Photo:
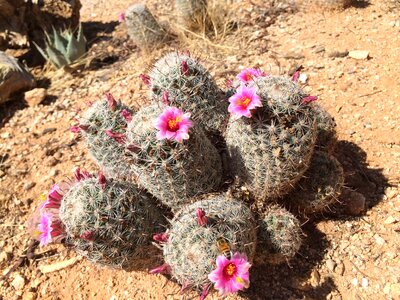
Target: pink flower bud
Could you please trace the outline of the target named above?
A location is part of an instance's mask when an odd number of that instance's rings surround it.
[[[308,104],[317,100],[319,98],[316,96],[306,96],[308,97],[304,97],[301,103],[304,104]]]
[[[204,300],[208,295],[210,290],[211,284],[205,284],[202,288],[202,292],[199,298],[199,300]]]
[[[106,179],[103,173],[101,172],[99,172],[98,175],[98,181],[100,185],[103,190],[105,189],[106,181]]]
[[[76,168],[75,173],[74,171],[74,175],[77,182],[78,180],[78,182],[86,178],[85,177],[82,173],[81,174],[80,168]]]
[[[169,274],[171,271],[171,266],[165,263],[164,264],[149,271],[150,274],[157,274],[162,273]]]
[[[139,153],[141,149],[139,145],[133,143],[129,145],[128,144],[127,149],[130,151],[134,153]]]
[[[169,237],[167,233],[163,232],[165,233],[161,233],[153,235],[153,240],[160,243],[166,243],[168,241],[168,237]]]
[[[114,98],[111,93],[106,93],[105,95],[108,102],[108,105],[111,110],[114,111],[116,110],[117,104],[116,100]]]
[[[80,133],[81,130],[79,126],[75,125],[73,126],[71,126],[70,129],[71,132],[76,134]]]
[[[186,61],[182,61],[181,64],[181,71],[183,75],[187,75],[189,71],[189,67]]]
[[[168,91],[164,91],[162,95],[162,103],[165,105],[170,105],[169,97],[169,93]]]
[[[111,138],[113,138],[116,142],[120,144],[124,144],[126,140],[126,138],[125,134],[119,133],[115,133],[111,130],[107,129],[108,130],[105,130],[106,135],[110,137]]]
[[[144,74],[140,74],[139,76],[140,78],[144,83],[144,84],[149,86],[151,83],[150,77],[148,75]]]
[[[88,107],[92,107],[93,103],[92,101],[89,101],[86,103]]]
[[[292,79],[292,81],[297,82],[298,82],[300,75],[300,73],[301,72],[297,71],[293,74]]]
[[[124,12],[120,12],[118,15],[118,21],[121,23],[125,21],[125,13]]]
[[[197,222],[199,226],[203,226],[202,227],[206,226],[208,219],[204,210],[200,208],[199,207],[196,211]]]
[[[121,112],[121,116],[127,121],[125,122],[131,122],[132,120],[132,115],[127,109],[123,109]]]
[[[88,230],[90,231],[87,231],[80,235],[80,238],[87,241],[93,241],[95,238],[95,233],[96,232]]]

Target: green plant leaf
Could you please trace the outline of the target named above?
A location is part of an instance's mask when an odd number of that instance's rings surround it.
[[[63,54],[51,45],[49,45],[51,44],[47,45],[46,51],[49,57],[49,60],[58,68],[60,68],[66,65],[68,65],[68,61],[64,58]]]
[[[41,55],[48,61],[49,59],[48,55],[46,54],[45,50],[44,50],[34,42],[33,43]]]
[[[66,50],[68,42],[66,38],[63,35],[56,31],[56,30],[53,26],[53,32],[54,42],[53,44],[56,49],[62,53],[66,53]]]

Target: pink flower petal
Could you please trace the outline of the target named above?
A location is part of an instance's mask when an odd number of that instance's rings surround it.
[[[181,110],[175,107],[167,107],[163,112],[154,122],[154,127],[160,131],[157,134],[157,139],[167,139],[174,140],[178,142],[182,142],[182,140],[189,138],[188,130],[194,124],[189,120],[190,114],[188,113],[184,114]]]

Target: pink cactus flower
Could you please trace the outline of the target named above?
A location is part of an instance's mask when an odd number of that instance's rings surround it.
[[[124,12],[120,12],[118,15],[118,20],[121,24],[122,23],[125,21],[125,13]]]
[[[127,109],[123,109],[120,114],[121,114],[121,115],[125,120],[125,121],[129,123],[130,122],[132,121],[132,115]]]
[[[116,142],[120,144],[124,144],[126,140],[126,135],[121,133],[116,133],[111,130],[107,129],[108,130],[105,130],[106,135],[115,140]]]
[[[187,75],[189,71],[189,67],[187,62],[186,61],[182,61],[181,64],[181,70],[182,74],[186,76]]]
[[[238,291],[249,287],[249,271],[251,264],[247,260],[246,256],[236,252],[229,261],[224,255],[218,256],[216,262],[217,266],[216,269],[209,274],[208,277],[211,282],[215,283],[215,288],[224,296]]]
[[[165,243],[169,240],[167,239],[169,238],[168,233],[164,232],[165,233],[161,233],[153,235],[153,240],[160,243]]]
[[[80,238],[87,241],[93,241],[95,238],[95,232],[90,230],[88,231],[86,231],[80,235]]]
[[[117,103],[115,99],[112,95],[111,93],[107,93],[105,94],[108,104],[109,108],[113,111],[115,111],[117,106]]]
[[[77,125],[73,125],[75,126],[71,126],[70,129],[71,132],[76,134],[80,133],[81,130],[79,126]]]
[[[150,274],[157,274],[161,273],[168,274],[171,272],[171,266],[165,263],[164,264],[149,271]]]
[[[143,84],[150,85],[151,83],[151,81],[149,76],[145,74],[141,74],[139,75],[140,79],[145,83]]]
[[[162,103],[165,105],[170,105],[169,96],[169,95],[168,91],[164,91],[162,95]]]
[[[294,82],[298,82],[298,81],[300,77],[300,73],[301,72],[297,71],[292,75],[292,81]]]
[[[252,87],[240,86],[235,94],[229,98],[230,106],[229,104],[228,110],[235,119],[237,119],[243,116],[250,118],[252,114],[251,110],[257,107],[262,107],[261,99],[256,93],[256,88]]]
[[[249,82],[255,78],[266,76],[267,74],[260,70],[259,70],[252,68],[247,68],[243,70],[235,77],[239,80],[244,83],[248,83]]]
[[[50,213],[44,212],[41,216],[39,225],[37,230],[36,233],[40,242],[40,246],[44,246],[52,242],[55,242],[60,239],[64,237],[64,230],[63,230],[61,222],[58,220],[54,220],[54,219]]]
[[[317,100],[319,98],[316,96],[307,96],[303,98],[301,103],[304,104],[308,104]]]
[[[188,129],[194,125],[189,119],[190,117],[190,113],[184,113],[179,109],[175,107],[167,107],[164,111],[155,121],[155,128],[159,130],[157,134],[157,139],[167,139],[174,140],[180,143],[184,140],[189,138]]]
[[[41,210],[51,208],[59,209],[63,195],[58,185],[56,184],[54,185],[53,185],[44,202],[41,207]]]
[[[199,207],[196,211],[196,213],[197,221],[198,225],[203,227],[207,225],[207,223],[208,219],[204,210],[200,208]]]

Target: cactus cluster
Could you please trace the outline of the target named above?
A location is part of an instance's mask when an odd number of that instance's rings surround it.
[[[216,148],[211,143],[205,135],[202,129],[198,125],[191,128],[189,139],[183,143],[164,139],[157,139],[156,135],[157,131],[154,126],[154,120],[162,113],[163,109],[155,104],[142,109],[136,113],[129,125],[127,131],[127,144],[131,146],[130,156],[133,162],[131,166],[134,174],[138,175],[138,182],[163,203],[175,210],[187,202],[192,197],[216,190],[221,182],[222,172],[221,159]]]
[[[213,285],[223,296],[247,288],[250,282],[249,271],[251,264],[274,264],[288,262],[299,250],[302,242],[300,221],[294,215],[307,216],[319,213],[335,201],[343,186],[343,171],[339,163],[329,153],[335,142],[334,120],[322,108],[312,103],[316,98],[305,93],[297,82],[298,73],[292,79],[282,76],[272,76],[256,69],[245,69],[237,76],[238,80],[224,96],[207,70],[196,60],[188,55],[172,52],[157,61],[149,76],[141,76],[149,87],[152,103],[134,112],[110,96],[91,105],[80,122],[72,130],[81,132],[87,146],[107,178],[100,173],[98,178],[76,171],[77,182],[60,194],[57,189],[53,189],[39,210],[41,218],[33,218],[34,235],[39,236],[42,244],[62,241],[96,264],[129,269],[141,269],[160,257],[150,245],[151,236],[162,252],[164,264],[150,271],[154,273],[167,272],[182,285],[182,289],[191,288],[198,289],[203,300]],[[224,193],[223,189],[232,181],[243,183],[250,192],[246,200],[233,197],[236,193]],[[223,174],[221,152],[229,156],[227,163],[232,174]],[[209,139],[211,132],[218,145],[226,143],[226,149],[217,149]],[[272,200],[293,209],[292,213],[272,202]],[[222,133],[223,122],[229,118],[227,129]],[[165,224],[163,214],[171,218],[169,226]]]
[[[205,199],[199,201],[184,208],[176,214],[175,218],[172,220],[170,229],[167,232],[168,236],[168,240],[163,246],[164,260],[170,266],[172,276],[180,283],[198,288],[202,287],[208,283],[208,276],[215,266],[215,262],[217,257],[222,254],[217,242],[220,237],[227,241],[230,253],[239,252],[245,254],[250,263],[252,261],[255,253],[256,239],[256,225],[255,220],[250,210],[245,204],[235,200],[229,199],[222,195],[213,195]],[[203,224],[197,220],[199,209],[205,214],[205,220]]]
[[[54,27],[52,34],[45,33],[46,36],[45,47],[44,49],[35,44],[38,50],[45,59],[53,64],[57,68],[61,68],[65,66],[73,63],[80,59],[85,55],[86,51],[86,39],[83,33],[82,27],[80,24],[76,38],[74,34],[71,30],[58,32]]]
[[[191,111],[193,119],[207,131],[213,131],[220,130],[224,122],[227,118],[227,104],[224,100],[224,95],[209,72],[195,59],[189,55],[183,54],[176,52],[172,52],[167,54],[157,61],[149,73],[150,83],[150,98],[157,103],[163,103],[180,108],[184,111]]]
[[[146,5],[139,3],[131,6],[127,9],[124,15],[124,19],[127,25],[128,33],[133,41],[141,48],[150,48],[166,41],[171,38],[168,33],[157,21],[153,15],[149,10]]]
[[[108,179],[101,183],[95,178],[86,178],[76,183],[64,196],[60,209],[60,218],[65,227],[66,235],[66,244],[73,247],[78,253],[96,264],[118,268],[131,269],[142,269],[149,266],[154,260],[146,263],[154,249],[151,244],[153,234],[162,230],[165,221],[154,200],[150,195],[131,184]]]
[[[309,106],[301,103],[306,96],[297,83],[288,78],[272,76],[263,76],[252,81],[249,86],[254,89],[261,99],[262,107],[258,107],[251,118],[230,119],[225,135],[234,174],[240,178],[254,195],[262,204],[265,200],[281,197],[288,193],[302,176],[307,169],[313,152],[316,136],[316,120]]]

